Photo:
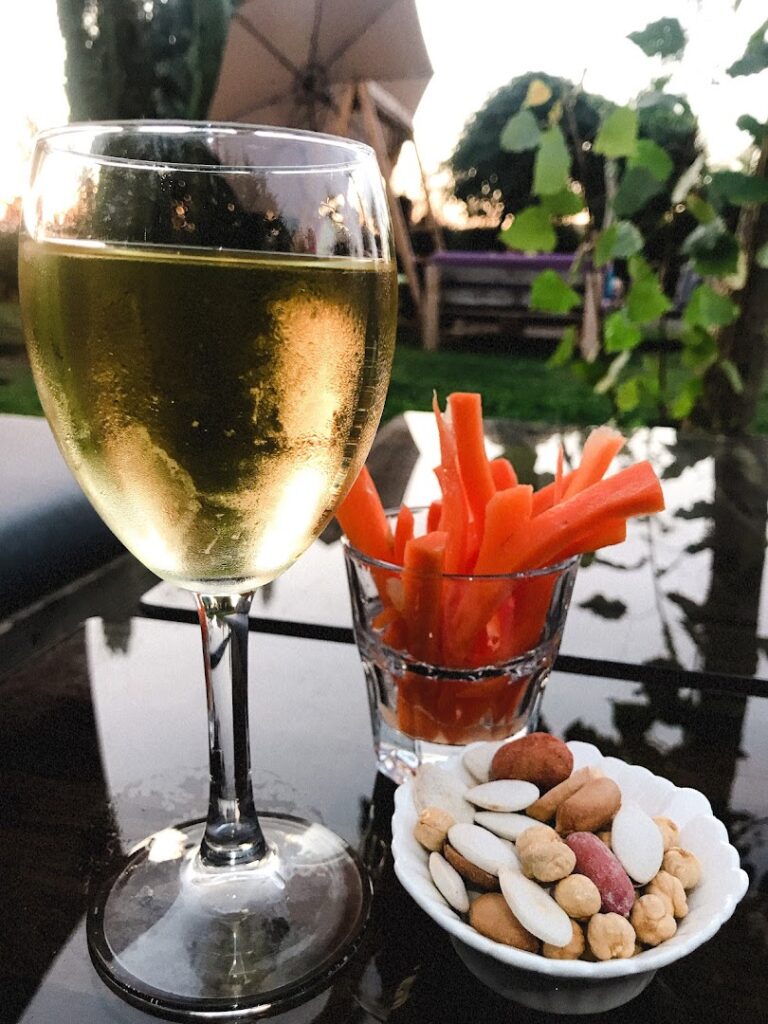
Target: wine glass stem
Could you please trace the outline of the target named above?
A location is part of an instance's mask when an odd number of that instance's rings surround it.
[[[261,859],[268,851],[254,806],[250,759],[248,701],[248,615],[253,593],[225,596],[195,595],[202,632],[208,711],[210,763],[210,788],[209,809],[200,855],[204,864],[215,867],[246,864]]]

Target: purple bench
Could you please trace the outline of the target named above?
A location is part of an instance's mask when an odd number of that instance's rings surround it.
[[[570,315],[559,315],[529,310],[531,283],[543,270],[552,269],[567,278],[573,264],[574,255],[561,253],[533,255],[512,252],[468,251],[442,251],[432,255],[425,265],[424,321],[423,342],[425,349],[435,350],[439,347],[441,322],[451,322],[475,333],[496,333],[505,328],[520,337],[558,340],[565,326],[580,321],[579,309]],[[573,287],[581,289],[581,278]]]

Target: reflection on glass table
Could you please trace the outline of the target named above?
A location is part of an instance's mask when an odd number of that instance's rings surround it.
[[[616,466],[648,457],[661,476],[668,509],[650,520],[629,521],[627,542],[586,559],[579,572],[561,651],[561,664],[575,658],[606,664],[605,674],[615,674],[625,665],[637,678],[670,679],[680,670],[768,679],[768,601],[764,598],[766,524],[768,505],[768,442],[764,439],[718,439],[707,436],[678,436],[669,428],[659,428],[633,433]],[[352,622],[337,529],[330,528],[299,563],[257,597],[251,614],[259,628],[344,637]],[[432,469],[439,459],[431,415],[409,412],[386,426],[380,433],[369,461],[387,505],[424,505],[438,494]],[[490,421],[486,430],[490,453],[511,458],[522,480],[540,486],[551,480],[561,439],[569,462],[578,462],[584,433],[576,431],[538,433],[503,421]],[[148,614],[190,616],[192,607],[163,583],[144,596],[143,607]],[[571,668],[591,670],[578,663]]]

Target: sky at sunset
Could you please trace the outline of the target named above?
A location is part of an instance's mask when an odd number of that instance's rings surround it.
[[[529,6],[508,0],[486,0],[481,6],[449,0],[416,0],[423,31],[435,72],[415,118],[416,137],[425,167],[432,172],[448,157],[466,120],[494,90],[516,75],[536,69],[584,82],[585,88],[621,103],[631,98],[652,78],[670,71],[660,60],[647,58],[625,35],[662,16],[677,16],[688,30],[689,42],[685,58],[669,87],[687,94],[701,125],[702,133],[713,161],[732,163],[749,141],[735,126],[736,116],[748,112],[762,120],[768,119],[768,89],[763,78],[728,79],[724,69],[743,52],[747,37],[766,19],[765,0],[744,0],[734,11],[734,0],[644,0],[643,4],[609,3],[604,0],[545,0]],[[58,29],[55,0],[24,0],[16,3],[0,2],[0,126],[4,158],[0,162],[0,206],[22,192],[31,139],[30,124],[42,128],[66,121],[68,110],[64,88],[64,48]],[[395,183],[409,192],[414,186],[413,162],[405,154]]]

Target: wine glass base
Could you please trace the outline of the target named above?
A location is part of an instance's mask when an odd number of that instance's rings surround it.
[[[344,841],[323,826],[285,815],[258,815],[270,852],[262,861],[244,866],[207,867],[198,855],[205,822],[189,823],[151,835],[132,853],[122,871],[99,892],[87,918],[88,947],[94,965],[105,982],[126,1001],[149,1013],[173,1020],[229,1021],[278,1013],[304,1001],[327,986],[334,975],[347,964],[356,949],[370,912],[371,886],[361,862]]]

